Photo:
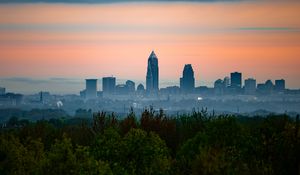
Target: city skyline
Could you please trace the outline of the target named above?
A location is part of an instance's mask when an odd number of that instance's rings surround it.
[[[0,4],[0,46],[1,52],[0,77],[4,79],[16,77],[25,77],[33,79],[64,78],[85,79],[113,75],[121,79],[130,78],[135,81],[144,82],[145,71],[147,66],[144,61],[148,56],[149,51],[154,50],[159,54],[160,62],[160,75],[161,81],[177,83],[183,66],[188,63],[193,65],[197,85],[201,84],[212,86],[215,80],[234,71],[242,72],[247,77],[255,77],[259,83],[268,79],[285,78],[288,88],[296,88],[300,87],[298,66],[300,65],[299,54],[300,44],[299,33],[300,23],[298,19],[300,3],[294,2],[245,2],[235,1],[228,3],[221,2],[173,3],[162,2],[142,3],[86,4],[34,4]],[[15,86],[26,87],[23,83],[13,81]],[[2,86],[13,83],[2,79]],[[53,15],[53,11],[59,11]]]
[[[7,92],[15,92],[25,94],[34,94],[38,93],[42,90],[44,91],[48,91],[55,94],[79,94],[79,91],[83,89],[86,85],[84,80],[87,78],[60,78],[40,79],[20,78],[14,77],[16,78],[8,78],[4,81],[12,83],[7,85],[9,86],[5,86],[5,83],[1,83],[1,78],[0,79],[1,87],[6,87]],[[174,80],[168,80],[160,79],[159,87],[164,88],[172,86],[176,86],[180,87],[179,76],[178,79],[173,81]],[[137,85],[141,84],[145,86],[147,81],[143,80],[136,80],[128,78],[124,78],[120,79],[121,78],[116,77],[116,85],[125,84],[127,80],[133,81]],[[206,86],[212,88],[214,87],[215,80],[207,84],[197,81],[197,77],[195,77],[195,87]],[[93,79],[97,80],[97,86],[99,91],[103,91],[102,82],[103,84],[102,77],[95,78],[96,76]],[[277,78],[273,79],[268,79],[261,81],[256,80],[257,84],[265,83],[267,80],[271,80],[275,85],[275,80],[279,80],[283,78]],[[256,77],[246,77],[248,76],[242,78],[242,85],[245,86],[245,80],[254,78]],[[285,88],[292,89],[300,89],[300,88],[291,88],[287,86]],[[20,88],[18,81],[22,83],[22,88]],[[227,75],[222,76],[226,78],[230,73]],[[223,77],[218,77],[221,78]]]
[[[119,79],[114,76],[110,76],[95,78],[96,77],[84,79],[86,80],[85,87],[90,90],[86,95],[88,99],[92,99],[97,97],[97,92],[102,91],[106,94],[115,94],[116,88],[126,87],[128,83],[136,85],[134,83],[140,84],[146,87],[145,89],[147,93],[152,95],[156,93],[163,88],[178,87],[185,93],[192,93],[198,87],[211,87],[216,89],[220,94],[220,88],[224,87],[226,88],[230,86],[232,88],[239,91],[239,89],[245,88],[245,94],[247,94],[249,90],[246,86],[250,79],[255,81],[255,92],[256,90],[256,82],[257,80],[253,77],[243,77],[243,73],[234,71],[230,73],[230,79],[227,74],[223,76],[224,80],[219,79],[215,80],[212,85],[201,84],[200,82],[196,83],[195,79],[194,71],[191,64],[185,64],[183,70],[182,75],[179,79],[179,82],[173,81],[166,83],[164,81],[160,82],[159,74],[158,69],[159,71],[159,62],[154,50],[152,50],[147,62],[146,78],[145,81],[135,81],[129,77],[126,79]],[[47,80],[35,80],[23,78],[8,78],[7,81],[11,80],[16,82],[20,81],[24,83],[33,84],[42,84],[47,82]],[[8,92],[16,92],[26,94],[34,94],[40,90],[44,91],[48,91],[53,93],[57,93],[56,91],[52,91],[49,87],[46,88],[36,89],[29,92],[20,91],[20,89],[13,90],[6,86],[2,86],[9,90]],[[286,83],[284,79],[276,78],[275,80],[269,79],[257,83],[258,87],[265,84],[271,83],[275,86],[279,82],[282,80],[284,81],[284,89],[290,87],[286,87]],[[72,79],[58,78],[52,78],[52,80],[57,82],[51,85],[56,86],[59,81],[65,81],[69,81],[66,83],[73,85],[75,83],[67,80],[71,80]],[[57,94],[78,94],[79,90],[75,88],[74,91],[63,91]],[[80,82],[77,82],[77,85],[83,85],[82,79],[79,79]],[[65,86],[61,86],[62,89],[69,89]],[[98,89],[98,84],[101,86]],[[223,88],[221,93],[223,95]],[[80,90],[80,94],[83,92]],[[84,88],[80,87],[81,90]],[[0,82],[1,84],[1,77]]]
[[[145,90],[148,95],[152,95],[157,94],[162,89],[166,90],[166,88],[170,88],[174,90],[174,87],[180,89],[181,93],[194,93],[197,88],[213,88],[216,94],[222,95],[228,93],[239,93],[252,94],[261,91],[260,93],[266,93],[266,90],[270,92],[274,89],[275,90],[281,92],[288,88],[284,79],[276,78],[275,80],[269,79],[257,83],[256,79],[252,77],[243,77],[243,73],[234,71],[230,73],[230,79],[226,74],[223,80],[220,78],[214,81],[213,86],[208,86],[204,84],[195,84],[195,78],[194,71],[191,64],[185,64],[182,73],[182,77],[179,78],[179,83],[170,82],[170,84],[164,86],[160,86],[160,85],[159,76],[159,61],[153,49],[148,57],[146,75],[146,80],[143,82],[136,81],[139,85],[146,86]],[[81,88],[80,95],[84,95],[88,99],[92,99],[97,98],[99,92],[103,92],[104,95],[109,95],[118,94],[117,91],[123,91],[126,95],[128,89],[131,93],[135,91],[135,81],[129,80],[130,78],[125,80],[121,80],[114,76],[105,76],[107,77],[95,78],[86,78],[85,89]],[[34,90],[29,94],[33,94],[40,90],[55,93],[57,93],[52,91],[48,88],[44,88],[34,91]],[[29,79],[16,78],[15,80],[18,81],[28,82],[29,84]],[[70,91],[66,93],[64,92],[60,94],[78,94],[78,89],[74,92]],[[38,84],[46,81],[41,80],[34,82],[30,82],[30,84]],[[67,79],[54,78],[51,80],[58,81],[62,80],[66,81]],[[20,92],[19,90],[13,91],[11,90],[7,92]],[[98,89],[98,79],[100,85]],[[62,87],[62,89],[67,89],[67,87]],[[7,87],[4,85],[5,91]],[[28,93],[21,92],[21,93],[26,94]],[[245,89],[242,91],[243,87]]]

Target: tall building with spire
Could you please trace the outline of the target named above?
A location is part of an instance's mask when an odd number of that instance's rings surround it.
[[[158,59],[154,51],[152,51],[148,59],[147,73],[146,78],[146,89],[147,93],[153,93],[158,92],[159,88],[159,72],[158,63]]]

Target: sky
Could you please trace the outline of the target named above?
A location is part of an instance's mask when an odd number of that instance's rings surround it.
[[[122,0],[109,1],[101,0],[90,0],[88,4],[80,0],[27,0],[25,4],[18,0],[10,1],[0,0],[0,87],[6,87],[8,91],[14,91],[24,93],[33,93],[42,90],[47,90],[54,93],[77,93],[84,88],[84,78],[99,78],[112,75],[117,77],[119,83],[124,83],[128,78],[141,84],[145,82],[147,59],[153,49],[159,60],[160,86],[178,85],[185,64],[192,64],[194,70],[197,85],[203,85],[212,86],[215,80],[230,75],[230,72],[238,71],[243,73],[243,79],[254,77],[258,83],[264,82],[268,79],[274,80],[284,78],[288,88],[300,88],[300,2],[294,1],[219,1],[215,0],[193,1],[148,1],[138,2]]]

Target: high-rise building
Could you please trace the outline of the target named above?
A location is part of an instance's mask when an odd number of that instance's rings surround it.
[[[230,83],[230,78],[226,76],[223,81],[224,85],[226,88],[229,87]]]
[[[102,80],[102,84],[103,94],[114,94],[115,92],[116,82],[116,78],[114,77],[103,77]]]
[[[283,79],[279,80],[275,80],[275,88],[274,86],[275,91],[279,92],[283,92],[285,89],[285,80]]]
[[[194,72],[191,64],[187,64],[184,66],[183,73],[183,74],[181,78],[180,79],[180,87],[181,91],[185,93],[189,93],[193,92],[195,87],[195,83]]]
[[[273,84],[272,80],[267,80],[265,83],[265,93],[268,94],[272,93],[274,88],[274,84]]]
[[[0,95],[5,95],[6,91],[6,89],[2,87],[0,87]]]
[[[128,90],[129,93],[134,93],[135,91],[135,83],[133,81],[129,80],[126,81],[126,86]]]
[[[240,89],[242,86],[242,74],[238,72],[234,72],[232,73],[231,74],[231,79],[230,77],[231,81],[231,87],[235,89]]]
[[[244,85],[245,94],[252,95],[256,93],[256,80],[252,78],[249,78],[245,80],[245,87]]]
[[[257,92],[261,95],[268,95],[272,93],[274,89],[274,85],[272,81],[273,80],[267,80],[265,83],[257,84]]]
[[[137,91],[145,91],[145,89],[143,85],[141,84],[140,83],[137,87]]]
[[[147,93],[153,93],[158,92],[159,88],[159,74],[158,59],[154,51],[152,51],[148,59],[147,73],[146,78],[146,89]]]
[[[224,81],[223,81],[220,79],[219,79],[215,81],[214,84],[214,93],[217,95],[223,95],[223,93],[224,95],[225,85]]]
[[[85,98],[88,99],[93,99],[97,98],[97,79],[86,79],[86,83]]]
[[[145,89],[143,85],[141,84],[140,83],[137,87],[137,92],[136,90],[137,94],[142,95],[145,93]]]

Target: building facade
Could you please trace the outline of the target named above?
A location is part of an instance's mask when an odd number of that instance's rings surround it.
[[[284,92],[285,90],[285,80],[283,79],[279,80],[275,80],[275,85],[274,90],[278,92]]]
[[[114,94],[115,93],[116,83],[116,78],[114,77],[103,77],[102,80],[102,86],[103,94],[108,95]]]
[[[159,89],[159,74],[158,59],[154,51],[152,51],[148,59],[147,71],[146,78],[146,92],[149,93],[157,93]]]
[[[86,83],[85,98],[88,99],[93,99],[97,98],[97,79],[86,79]]]
[[[190,93],[194,91],[195,87],[195,83],[194,72],[191,64],[187,64],[184,66],[183,73],[183,74],[181,78],[180,79],[180,88],[183,93]]]
[[[232,74],[231,72],[231,78],[230,76],[231,83],[231,87],[235,89],[240,89],[242,86],[242,73],[237,72],[233,72]]]
[[[256,80],[252,78],[249,78],[245,80],[245,84],[244,89],[245,94],[250,95],[254,95],[256,92]]]

